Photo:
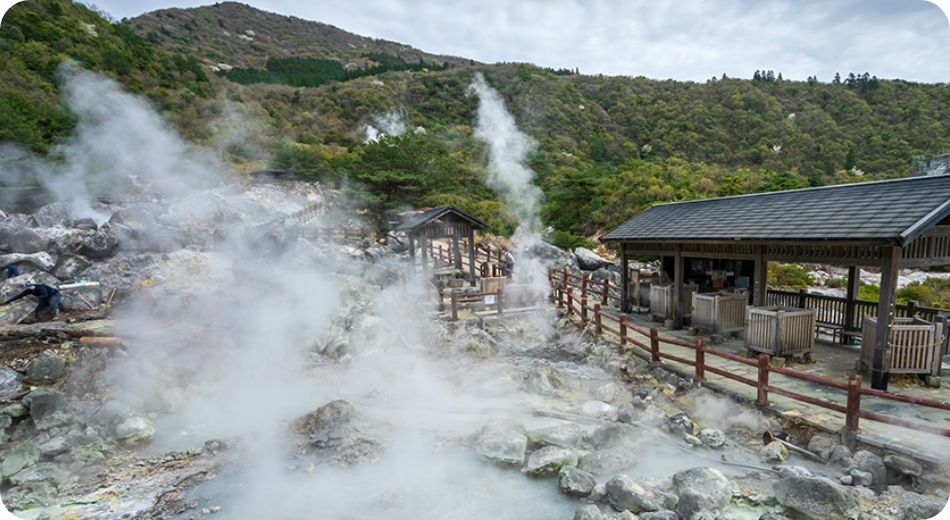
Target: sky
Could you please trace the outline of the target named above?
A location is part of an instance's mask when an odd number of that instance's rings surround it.
[[[882,79],[902,79],[927,83],[950,82],[950,21],[938,4],[944,4],[950,13],[950,0],[796,0],[478,0],[351,0],[346,2],[319,0],[244,0],[248,4],[265,11],[326,23],[356,34],[407,44],[429,53],[458,56],[482,62],[525,62],[544,67],[579,69],[582,74],[619,75],[701,82],[715,76],[751,78],[755,70],[772,70],[788,79],[801,80],[814,76],[826,83],[837,73],[869,73]],[[84,2],[121,20],[159,9],[193,7],[213,3],[206,0],[88,0]],[[0,0],[4,12],[13,1]]]

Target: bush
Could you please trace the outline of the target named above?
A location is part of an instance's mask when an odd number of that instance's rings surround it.
[[[871,301],[879,301],[880,286],[876,284],[865,284],[860,286],[859,291],[858,298],[862,300]]]
[[[906,304],[911,301],[915,301],[924,306],[931,306],[934,300],[934,291],[931,287],[914,282],[903,288],[896,291],[896,302],[899,304]]]
[[[825,287],[832,288],[841,288],[847,286],[847,280],[844,278],[832,278],[825,281]]]
[[[768,281],[769,285],[787,288],[806,288],[814,283],[813,279],[804,268],[797,264],[780,264],[777,262],[769,262],[768,267]]]

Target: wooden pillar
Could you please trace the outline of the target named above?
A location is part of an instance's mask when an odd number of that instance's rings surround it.
[[[685,303],[682,296],[684,283],[685,259],[681,252],[681,247],[678,243],[675,247],[674,288],[674,292],[673,296],[674,306],[674,329],[682,329],[683,323],[685,311]]]
[[[849,266],[848,275],[846,301],[846,314],[844,326],[846,331],[858,330],[855,318],[856,308],[855,302],[859,293],[860,281],[860,266]]]
[[[766,246],[758,244],[755,248],[754,273],[753,289],[753,306],[765,306],[767,293],[767,279],[768,275],[767,268],[767,262],[764,255]]]
[[[476,277],[475,273],[476,265],[476,261],[475,248],[476,246],[474,238],[474,229],[470,228],[468,230],[468,247],[469,267],[470,283],[473,288],[476,284]]]
[[[428,279],[428,250],[429,244],[427,239],[424,234],[420,234],[420,243],[422,266],[422,273],[423,279]]]
[[[452,236],[452,248],[454,265],[455,269],[461,271],[463,267],[462,262],[459,244],[459,239],[457,235]]]
[[[630,287],[628,258],[626,254],[626,249],[625,244],[621,243],[620,245],[621,261],[621,299],[620,312],[624,313],[632,311]]]
[[[895,312],[895,297],[897,286],[901,247],[891,247],[884,248],[884,260],[881,270],[881,280],[872,370],[871,388],[887,391],[889,374],[885,369],[885,361],[890,337],[891,325]]]
[[[415,274],[415,247],[414,234],[411,232],[408,233],[409,242],[410,264],[410,277],[414,278]]]

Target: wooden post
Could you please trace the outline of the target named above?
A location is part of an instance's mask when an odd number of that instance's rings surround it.
[[[581,299],[581,322],[585,324],[588,322],[587,310],[588,308],[588,301],[586,297]]]
[[[767,262],[764,254],[766,245],[755,245],[754,273],[753,294],[753,306],[765,306],[767,298]]]
[[[860,389],[862,384],[862,376],[856,372],[849,375],[847,398],[847,408],[845,428],[848,432],[855,433],[859,432],[860,393]]]
[[[626,321],[626,314],[620,314],[618,322],[618,328],[620,339],[620,343],[621,347],[625,347],[626,341],[626,334],[627,330]]]
[[[588,279],[586,276],[582,276],[581,285],[581,294],[582,298],[587,298],[588,286]]]
[[[501,318],[503,314],[503,289],[500,284],[496,295],[497,299],[497,313],[499,318]]]
[[[916,318],[917,308],[920,302],[915,301],[909,301],[907,305],[907,318]]]
[[[871,388],[886,391],[888,386],[889,374],[886,369],[887,352],[891,337],[891,324],[895,314],[895,300],[901,248],[892,246],[884,249],[879,298],[877,324],[873,358]]]
[[[856,301],[860,285],[860,268],[857,266],[849,266],[846,300],[845,325],[845,331],[861,330],[856,321]]]
[[[703,337],[699,337],[696,341],[696,345],[695,360],[696,364],[695,371],[695,381],[706,381],[705,374],[705,341]]]
[[[782,351],[782,334],[784,311],[777,311],[775,318],[775,326],[772,349],[772,355],[778,356]]]
[[[759,355],[758,372],[757,398],[756,403],[758,405],[768,405],[768,393],[769,369],[769,356],[763,353]]]
[[[609,287],[609,283],[607,279],[603,279],[603,288],[602,305],[607,305],[608,303]]]
[[[602,334],[601,310],[601,304],[597,302],[594,306],[594,316],[595,332],[598,336]]]
[[[453,292],[451,294],[451,321],[458,321],[458,310],[457,293]]]
[[[467,239],[468,241],[467,248],[469,259],[469,265],[470,285],[474,287],[476,284],[476,255],[474,237],[474,229],[470,227],[468,230],[468,235]]]
[[[410,264],[410,278],[414,278],[416,269],[415,264],[415,245],[413,233],[409,231],[408,236],[409,242]]]
[[[673,320],[675,329],[681,329],[683,326],[685,311],[685,303],[683,300],[683,291],[685,271],[685,258],[682,254],[680,244],[675,244],[675,264],[674,269]]]
[[[654,327],[650,329],[651,355],[651,364],[655,366],[660,364],[661,360],[659,348],[659,340],[658,329]]]
[[[801,309],[805,309],[806,302],[806,298],[807,290],[805,289],[800,289],[799,294],[798,304],[797,307]]]
[[[620,245],[621,261],[621,295],[620,312],[625,313],[630,312],[631,308],[630,299],[631,299],[630,290],[629,267],[625,244],[621,243]]]

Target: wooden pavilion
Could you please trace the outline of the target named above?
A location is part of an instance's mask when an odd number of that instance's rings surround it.
[[[422,267],[424,274],[428,267],[427,241],[437,239],[452,239],[451,249],[453,253],[454,267],[461,272],[463,268],[460,246],[462,238],[467,238],[467,250],[469,270],[469,282],[475,286],[475,250],[474,229],[484,230],[489,228],[488,224],[473,216],[451,205],[445,205],[440,207],[428,209],[413,216],[394,227],[394,231],[402,231],[407,234],[409,242],[409,248],[413,273],[415,269],[415,245],[417,240],[421,249]]]
[[[624,267],[622,277],[624,311],[629,311],[630,293],[628,261],[637,256],[659,256],[673,269],[674,325],[682,328],[685,305],[682,296],[688,261],[702,260],[743,262],[751,267],[749,287],[754,306],[766,305],[767,261],[822,263],[849,267],[845,324],[853,324],[859,284],[860,267],[875,267],[881,270],[880,300],[877,309],[871,387],[886,390],[889,373],[885,371],[888,342],[895,313],[895,298],[899,269],[950,265],[950,175],[942,175],[860,183],[662,204],[651,207],[602,236],[601,242],[617,244]]]

